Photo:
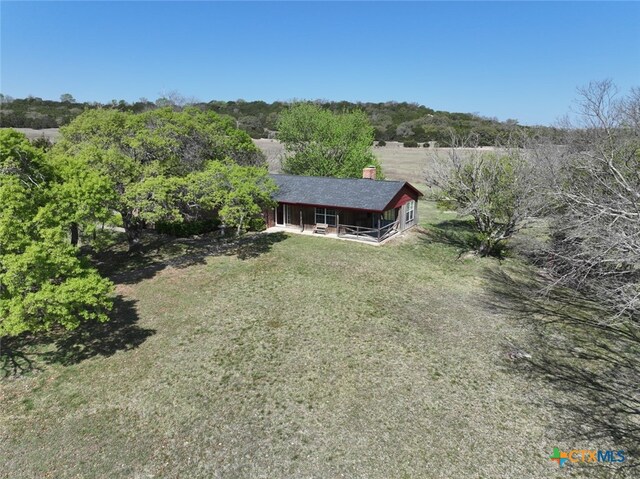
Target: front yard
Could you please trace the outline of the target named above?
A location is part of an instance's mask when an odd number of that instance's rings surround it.
[[[415,230],[381,247],[298,235],[263,237],[240,249],[196,255],[189,261],[156,261],[139,267],[119,263],[113,273],[120,295],[115,322],[59,341],[61,348],[45,342],[30,349],[39,371],[0,382],[0,477],[312,477],[505,477],[522,478],[546,477],[563,474],[548,458],[559,440],[548,432],[555,419],[550,409],[540,406],[551,393],[542,385],[515,374],[505,351],[505,339],[523,337],[521,327],[507,315],[489,310],[484,299],[483,271],[503,267],[494,260],[458,259],[458,248]],[[421,201],[422,225],[454,218]]]

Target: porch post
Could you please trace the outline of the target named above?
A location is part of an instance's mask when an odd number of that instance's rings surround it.
[[[339,236],[339,223],[340,225],[339,218],[339,214],[337,210],[336,212],[336,235]]]
[[[380,236],[381,230],[380,232],[381,224],[380,215],[378,215],[378,243],[380,240]]]
[[[300,223],[301,231],[304,231],[303,214],[302,207],[300,207],[300,212],[299,217],[300,215]]]

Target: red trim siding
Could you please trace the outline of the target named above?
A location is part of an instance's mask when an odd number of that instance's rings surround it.
[[[423,195],[419,191],[412,187],[408,188],[406,184],[396,195],[389,203],[384,209],[387,210],[400,207],[408,202],[412,200],[417,201],[419,197]]]
[[[401,193],[403,193],[401,195],[395,202],[393,201],[389,204],[387,209],[398,208],[410,201],[417,199],[408,194],[400,192]]]
[[[403,189],[407,188],[416,195],[414,199],[417,200],[419,197],[424,196],[423,193],[416,188],[408,182],[405,182],[405,184],[403,187]]]

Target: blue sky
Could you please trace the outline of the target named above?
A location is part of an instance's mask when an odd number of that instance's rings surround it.
[[[203,100],[261,100],[318,99],[361,101],[407,101],[421,103],[438,110],[473,112],[502,119],[515,118],[525,124],[550,124],[569,110],[577,88],[593,80],[611,78],[623,91],[640,84],[640,3],[594,2],[377,2],[325,3],[217,2],[9,2],[1,1],[0,91],[14,97],[37,96],[54,100],[67,91],[80,101],[156,99],[160,93],[173,90]]]

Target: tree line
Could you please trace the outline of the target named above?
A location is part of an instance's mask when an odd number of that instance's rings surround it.
[[[468,218],[475,234],[469,248],[484,256],[504,256],[507,244],[521,231],[533,226],[512,251],[530,263],[534,275],[522,273],[488,275],[488,285],[499,297],[496,307],[520,315],[535,333],[530,344],[523,345],[532,371],[559,387],[572,398],[566,409],[565,424],[575,418],[576,429],[593,437],[609,437],[637,453],[640,442],[640,398],[638,386],[640,382],[640,87],[622,96],[610,81],[594,82],[579,90],[576,119],[565,122],[561,143],[548,138],[531,139],[516,133],[491,154],[478,150],[476,137],[455,138],[454,143],[466,149],[453,148],[447,157],[433,158],[433,165],[426,180],[438,201]]]
[[[62,94],[60,101],[44,100],[38,97],[16,99],[1,95],[0,126],[7,127],[44,129],[63,126],[87,109],[110,108],[125,112],[139,113],[169,106],[176,108],[192,106],[204,111],[212,111],[232,119],[237,127],[254,138],[274,137],[278,128],[279,115],[297,101],[278,101],[270,103],[262,101],[216,101],[204,102],[186,98],[173,92],[152,101],[142,98],[135,102],[127,102],[123,100],[113,100],[108,103],[89,102],[79,103],[69,94]],[[434,141],[444,146],[450,146],[451,130],[461,137],[473,132],[478,138],[479,144],[487,146],[504,139],[518,122],[512,119],[504,122],[470,113],[454,113],[435,110],[416,103],[398,102],[384,102],[378,103],[316,100],[311,102],[320,108],[335,113],[360,111],[364,112],[373,128],[374,141],[425,142]],[[557,129],[541,126],[522,127],[531,136],[544,136],[559,135]]]

